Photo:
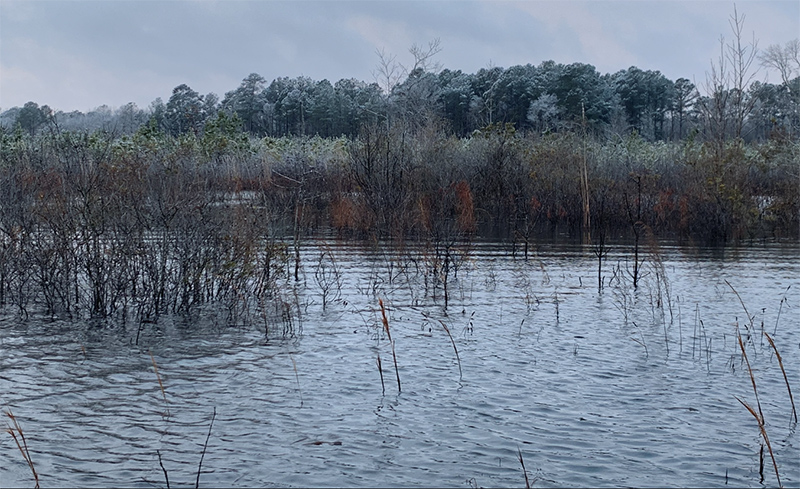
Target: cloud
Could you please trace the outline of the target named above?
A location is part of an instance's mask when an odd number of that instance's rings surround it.
[[[90,109],[102,104],[119,105],[132,101],[144,106],[157,97],[168,98],[173,87],[184,82],[202,94],[213,91],[222,96],[253,71],[267,78],[308,76],[316,80],[354,78],[370,82],[378,60],[375,51],[382,49],[406,66],[413,62],[408,49],[439,37],[444,50],[435,58],[446,68],[473,73],[490,63],[505,67],[517,64],[535,64],[551,59],[561,63],[592,63],[602,74],[634,66],[660,71],[672,80],[681,77],[702,79],[712,58],[718,56],[718,36],[729,36],[728,16],[732,13],[732,1],[633,0],[492,1],[488,0],[280,1],[178,1],[174,0],[128,1],[32,1],[0,0],[0,85],[0,104],[5,108],[32,100],[59,108]],[[754,31],[763,47],[796,38],[800,29],[800,1],[737,0],[737,8],[746,15],[746,31]]]
[[[355,15],[346,21],[347,27],[356,33],[373,47],[377,50],[386,50],[389,52],[395,52],[407,49],[414,42],[413,35],[411,35],[407,26],[404,22],[398,21],[386,20],[367,15]]]

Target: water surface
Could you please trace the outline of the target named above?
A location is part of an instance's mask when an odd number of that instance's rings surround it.
[[[457,258],[458,272],[448,274],[448,306],[445,310],[442,284],[430,274],[431,253],[396,253],[322,240],[304,246],[300,282],[285,281],[281,294],[292,301],[291,325],[268,318],[269,336],[260,317],[232,327],[207,310],[146,325],[136,342],[138,325],[31,317],[25,320],[8,310],[0,317],[0,404],[19,418],[42,486],[166,487],[158,454],[173,486],[194,485],[207,436],[200,486],[425,486],[464,487],[525,486],[519,452],[534,486],[620,487],[775,486],[775,477],[768,454],[760,480],[758,424],[735,397],[755,405],[754,391],[735,336],[737,323],[745,335],[767,429],[785,487],[800,487],[800,450],[784,378],[761,329],[774,336],[795,393],[799,391],[800,310],[798,246],[774,244],[726,250],[661,246],[660,262],[649,256],[638,289],[631,286],[629,249],[614,247],[603,268],[604,288],[598,292],[596,259],[591,249],[575,245],[539,245],[526,259],[497,244],[478,244]],[[0,487],[33,486],[31,474],[10,436],[4,433],[0,443]],[[382,325],[379,298],[384,300],[402,385],[398,388],[391,347]],[[754,320],[752,331],[741,303],[726,281],[734,286]],[[164,388],[163,396],[152,364],[155,359]],[[376,364],[380,355],[385,391]],[[449,328],[460,362],[442,322]]]

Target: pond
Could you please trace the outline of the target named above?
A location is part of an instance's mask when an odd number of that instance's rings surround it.
[[[447,304],[445,308],[443,270],[432,271],[433,256],[425,250],[377,248],[322,240],[303,245],[299,281],[289,278],[282,293],[288,303],[282,322],[255,319],[233,327],[204,312],[138,325],[19,316],[11,309],[0,315],[0,407],[16,416],[42,487],[156,487],[196,485],[208,487],[298,486],[305,487],[524,487],[573,487],[757,487],[778,485],[771,457],[765,447],[761,479],[759,423],[737,398],[761,410],[782,483],[788,487],[800,487],[800,448],[792,406],[780,364],[763,331],[773,337],[795,396],[800,390],[800,282],[799,244],[773,243],[741,248],[709,249],[663,245],[647,254],[637,288],[632,286],[630,247],[613,246],[602,267],[603,289],[598,289],[597,260],[590,247],[548,243],[532,247],[527,257],[500,244],[478,243],[453,255],[447,275]],[[32,473],[10,435],[4,432],[0,442],[0,486],[34,486]],[[758,400],[738,341],[737,325],[757,384]],[[384,304],[392,348],[379,302]]]

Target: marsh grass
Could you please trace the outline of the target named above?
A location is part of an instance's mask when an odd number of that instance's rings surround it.
[[[40,487],[38,474],[32,461],[31,455],[22,429],[15,415],[9,410],[4,411],[6,415],[10,420],[12,425],[7,425],[6,433],[9,433],[14,440],[21,454],[31,471],[35,482],[35,488],[38,489]]]

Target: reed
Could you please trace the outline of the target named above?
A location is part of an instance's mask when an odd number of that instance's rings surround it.
[[[10,419],[12,424],[7,426],[6,432],[9,433],[14,440],[23,458],[31,470],[35,483],[35,488],[39,489],[39,478],[33,463],[32,460],[25,436],[14,414],[9,410],[5,411],[6,416]]]
[[[772,348],[775,353],[784,378],[792,408],[792,415],[796,424],[797,422],[797,415],[792,393],[786,372],[783,364],[781,355],[779,353],[773,340],[768,333],[764,332],[764,335],[767,339]]]
[[[759,398],[755,379],[751,365],[747,356],[745,346],[740,333],[739,329],[737,324],[737,339],[750,376],[757,404],[758,412],[745,401],[735,396],[738,401],[747,409],[756,420],[759,426],[760,433],[766,445],[770,455],[778,484],[779,487],[783,487],[781,482],[777,464],[765,426],[765,422]]]
[[[393,359],[398,387],[398,392],[401,392],[401,385],[398,366],[396,355],[394,342],[391,337],[390,329],[388,320],[386,315],[384,303],[383,303],[382,299],[379,299],[379,303],[381,311],[383,325],[391,346]]]
[[[456,345],[448,327],[443,321],[439,320],[448,336],[454,349],[458,364],[459,370],[459,381],[463,380],[462,365],[461,367],[460,357]]]
[[[160,376],[156,362],[152,353],[152,351],[149,351],[151,359],[160,389],[163,398],[166,406],[167,406],[167,410],[166,415],[169,416],[170,414],[169,409],[169,405],[166,397],[165,390],[162,380]]]

